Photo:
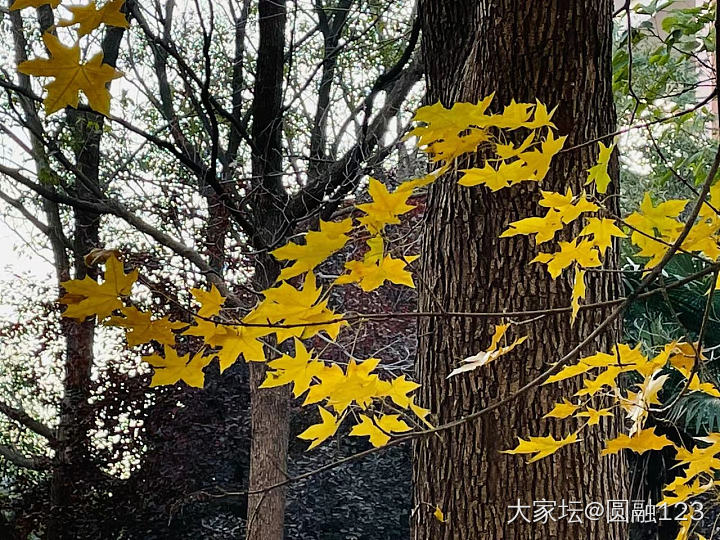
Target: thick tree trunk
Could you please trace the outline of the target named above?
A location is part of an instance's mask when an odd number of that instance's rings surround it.
[[[539,101],[558,108],[554,121],[570,146],[615,130],[615,116],[611,86],[611,0],[549,0],[545,2],[518,2],[514,0],[423,0],[421,6],[429,102],[474,101],[496,91],[495,108],[516,100]],[[561,396],[573,396],[575,381],[562,386],[549,385],[527,393],[504,408],[435,437],[417,442],[414,459],[415,503],[414,539],[488,539],[519,540],[579,538],[625,540],[625,525],[582,518],[582,523],[570,523],[568,518],[542,523],[508,522],[514,513],[507,506],[542,500],[588,503],[627,498],[623,460],[600,457],[603,436],[615,430],[608,422],[600,430],[583,432],[584,441],[529,466],[521,458],[499,453],[517,445],[516,436],[569,434],[568,423],[539,420]],[[553,281],[541,264],[528,265],[539,249],[526,237],[498,238],[509,222],[538,214],[539,188],[531,183],[492,193],[485,188],[458,187],[455,175],[447,175],[430,189],[423,247],[423,281],[428,287],[420,287],[419,310],[468,311],[530,310],[569,305],[571,284],[566,276]],[[514,353],[476,371],[446,380],[447,375],[461,359],[488,347],[491,322],[465,319],[431,319],[421,323],[418,367],[423,404],[437,413],[439,424],[461,417],[504,398],[531,380],[573,347],[608,315],[599,311],[580,316],[571,329],[569,314],[546,317],[517,329],[531,338]],[[541,188],[545,190],[580,193],[597,150],[592,146],[559,155]],[[612,274],[594,274],[588,282],[588,302],[616,296],[619,286]],[[619,337],[618,325],[586,350],[604,349]],[[430,505],[439,505],[446,514],[447,524],[434,519]]]

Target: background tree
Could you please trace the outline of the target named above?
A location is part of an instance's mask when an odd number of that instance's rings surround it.
[[[179,271],[172,277],[187,284],[213,282],[240,307],[255,297],[255,290],[273,281],[278,269],[266,254],[292,234],[311,228],[318,215],[332,213],[355,188],[367,169],[375,167],[398,145],[389,127],[422,73],[412,55],[418,31],[410,32],[409,4],[390,8],[377,3],[353,2],[295,4],[288,14],[284,2],[197,3],[193,5],[119,3],[131,27],[105,26],[87,38],[108,65],[117,65],[126,72],[117,116],[104,117],[84,105],[46,118],[39,110],[39,90],[26,75],[13,76],[14,66],[8,65],[0,83],[7,90],[2,129],[15,145],[0,169],[7,180],[3,185],[3,199],[51,241],[59,281],[95,274],[94,264],[83,259],[93,248],[103,248],[109,235],[121,233],[130,258],[158,271],[169,257]],[[41,428],[54,447],[53,460],[25,460],[15,451],[15,465],[50,466],[54,474],[53,493],[58,522],[77,523],[83,507],[76,498],[105,477],[90,461],[92,443],[89,436],[96,419],[90,402],[93,372],[98,363],[93,355],[94,323],[65,320],[62,332],[67,344],[63,403],[57,430]],[[284,477],[287,436],[287,398],[281,389],[258,396],[253,407],[256,428],[253,435],[251,486]],[[40,2],[30,2],[28,10],[9,10],[16,55],[11,64],[49,53],[41,50],[38,32],[55,31],[56,17],[69,15]],[[263,539],[282,536],[284,492],[280,490],[249,502]],[[354,48],[360,36],[379,43],[378,55],[357,55]],[[150,304],[167,293],[157,272],[158,281],[148,284]],[[5,409],[33,430],[32,420],[22,417],[19,407]],[[175,318],[190,299],[173,297]],[[70,528],[50,525],[51,532],[73,537]],[[253,265],[260,269],[253,284],[245,279]],[[60,40],[76,38],[59,28]],[[43,208],[44,220],[35,218],[36,208]],[[257,511],[260,502],[268,508]]]

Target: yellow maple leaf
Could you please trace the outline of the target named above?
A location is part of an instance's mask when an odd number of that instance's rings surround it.
[[[318,408],[321,418],[321,423],[310,426],[298,436],[299,438],[312,441],[307,450],[314,448],[336,433],[341,419],[336,416],[319,405]]]
[[[169,346],[164,346],[164,357],[157,354],[143,357],[143,360],[153,366],[154,370],[154,374],[150,386],[162,386],[174,384],[182,380],[188,385],[193,387],[202,388],[204,384],[204,375],[203,368],[207,366],[212,359],[211,357],[203,357],[200,352],[191,358],[189,354],[178,356],[177,351]]]
[[[189,326],[184,322],[170,321],[168,317],[163,317],[160,319],[152,320],[151,313],[141,311],[134,307],[123,307],[119,310],[124,317],[113,316],[103,323],[107,326],[112,326],[121,327],[126,329],[126,338],[129,346],[133,347],[154,341],[160,344],[172,346],[175,342],[175,335],[173,331]]]
[[[419,139],[417,145],[428,154],[432,162],[444,161],[447,165],[458,156],[468,152],[474,152],[480,144],[489,140],[489,136],[485,128],[489,127],[493,121],[493,116],[485,114],[495,94],[491,94],[475,103],[460,102],[453,104],[451,108],[447,109],[439,102],[419,108],[413,120],[425,124],[417,126],[410,131],[408,137],[415,136]]]
[[[492,125],[501,128],[516,129],[524,126],[528,121],[532,113],[533,104],[527,103],[517,103],[513,98],[510,103],[505,106],[501,114],[492,115]]]
[[[593,244],[590,240],[580,240],[576,239],[569,242],[559,242],[560,251],[553,253],[540,253],[530,262],[545,264],[549,273],[554,280],[567,268],[574,263],[578,263],[582,268],[590,268],[602,266],[602,264],[599,258],[599,253]]]
[[[581,417],[588,418],[587,425],[591,426],[599,424],[601,417],[612,417],[613,413],[608,409],[596,409],[589,407],[584,411],[582,411],[576,414],[577,417]]]
[[[101,284],[87,276],[82,280],[73,280],[65,281],[60,284],[67,292],[57,301],[68,306],[61,316],[81,320],[96,315],[99,320],[106,318],[113,310],[122,308],[123,304],[120,298],[129,295],[132,286],[138,277],[138,270],[133,270],[128,275],[124,273],[123,264],[114,256],[110,256],[106,262],[104,280]]]
[[[614,143],[607,147],[602,142],[598,142],[599,148],[599,156],[596,164],[588,170],[588,178],[585,185],[595,182],[597,192],[603,194],[606,192],[611,179],[608,173],[608,167],[612,153],[615,147]]]
[[[416,260],[419,256],[408,256],[404,260],[392,258],[389,254],[384,256],[383,241],[379,235],[370,239],[367,243],[370,247],[362,261],[349,261],[345,264],[345,268],[349,273],[339,276],[335,282],[336,284],[357,283],[366,293],[378,288],[386,281],[413,288],[415,287],[412,275],[407,269],[407,264]]]
[[[444,514],[439,506],[436,506],[433,515],[439,522],[444,523],[446,522]]]
[[[522,153],[518,157],[532,173],[532,178],[538,182],[543,180],[549,171],[552,159],[563,147],[567,137],[565,136],[556,139],[553,133],[549,132],[546,138],[541,145],[541,149]]]
[[[401,189],[397,189],[391,194],[385,185],[374,178],[369,178],[368,192],[372,198],[372,202],[356,205],[356,208],[368,215],[359,218],[359,222],[368,228],[371,233],[376,234],[382,231],[387,225],[400,223],[399,216],[408,212],[415,207],[407,204],[407,200],[412,195],[412,191],[405,188]]]
[[[625,370],[623,368],[615,366],[610,366],[601,371],[597,377],[593,379],[586,379],[584,382],[584,386],[579,391],[575,393],[575,396],[585,396],[583,395],[593,396],[605,388],[605,386],[616,387],[616,377]]]
[[[508,160],[517,157],[528,149],[535,142],[536,132],[533,130],[523,141],[517,148],[513,143],[505,144],[496,144],[495,152],[502,160]]]
[[[616,438],[611,440],[607,440],[605,448],[600,455],[607,455],[616,453],[623,449],[628,449],[634,452],[641,454],[649,450],[659,450],[665,447],[674,445],[665,435],[660,436],[655,434],[655,427],[646,429],[640,431],[632,437],[625,434],[621,434]]]
[[[606,251],[612,244],[612,237],[626,238],[627,236],[615,223],[614,219],[590,217],[586,225],[581,232],[579,236],[593,235],[593,243],[599,250],[603,256]]]
[[[260,319],[269,324],[280,324],[280,327],[273,328],[279,343],[291,337],[307,339],[325,331],[334,340],[343,326],[347,325],[341,315],[337,314],[327,307],[327,300],[320,300],[321,290],[316,285],[315,275],[311,272],[307,272],[302,289],[296,289],[286,282],[282,282],[279,286],[263,291],[265,298],[255,311]]]
[[[371,358],[359,363],[351,359],[344,373],[341,371],[323,372],[318,375],[321,383],[310,388],[305,404],[312,403],[321,399],[326,399],[326,403],[332,406],[337,412],[341,413],[353,402],[363,409],[367,408],[374,400],[387,394],[389,384],[380,380],[377,374],[372,373],[379,363],[379,359]]]
[[[625,221],[629,225],[647,234],[653,235],[655,230],[662,236],[667,236],[671,237],[684,226],[677,219],[680,214],[686,207],[688,200],[670,200],[660,203],[656,206],[653,205],[649,192],[645,192],[639,211],[635,212],[627,217]],[[635,244],[637,237],[643,237],[636,232],[630,237]]]
[[[71,12],[73,16],[71,20],[62,20],[56,25],[60,27],[65,27],[79,24],[78,35],[82,37],[90,33],[104,23],[108,26],[128,28],[129,24],[124,13],[120,12],[126,0],[111,0],[102,7],[98,9],[95,0],[84,6],[68,6],[67,9]]]
[[[643,382],[639,387],[639,392],[628,392],[628,398],[621,398],[620,402],[622,407],[628,413],[628,418],[632,423],[629,433],[631,437],[640,430],[649,412],[652,405],[661,404],[658,395],[669,375],[659,375],[660,369],[655,372],[646,376]]]
[[[677,448],[677,452],[676,459],[677,463],[674,467],[688,467],[683,471],[683,475],[679,475],[669,484],[663,490],[670,492],[676,492],[682,489],[681,486],[688,484],[696,477],[701,474],[706,473],[712,474],[714,470],[720,470],[720,459],[714,456],[720,451],[716,443],[704,448],[697,446],[690,451],[682,447]]]
[[[280,386],[291,383],[293,384],[293,396],[298,397],[308,390],[313,379],[321,374],[325,367],[324,363],[316,360],[312,357],[312,353],[308,351],[300,340],[295,339],[295,356],[283,355],[278,359],[272,361],[267,365],[272,369],[267,371],[265,379],[259,388],[270,388]]]
[[[209,318],[219,314],[222,306],[225,302],[225,298],[220,293],[216,286],[212,283],[210,292],[202,289],[192,288],[189,290],[197,302],[200,303],[201,307],[198,311],[198,316],[205,318]]]
[[[546,457],[556,452],[563,447],[580,441],[577,433],[573,433],[564,438],[557,440],[551,436],[537,437],[530,437],[527,441],[518,437],[518,445],[515,449],[501,451],[502,453],[511,454],[535,454],[527,463],[531,463]]]
[[[700,360],[705,360],[706,358],[698,348],[698,343],[694,344],[684,342],[675,344],[668,359],[671,366],[679,371],[685,378],[689,378],[695,364],[698,353],[700,356]]]
[[[359,414],[361,422],[353,427],[349,434],[352,436],[368,436],[371,444],[375,447],[385,446],[395,433],[403,433],[411,430],[411,427],[395,414],[384,415],[371,419],[367,416],[363,414]]]
[[[503,161],[496,167],[488,163],[479,168],[464,169],[459,171],[465,174],[457,183],[467,187],[483,185],[492,191],[496,191],[524,181],[528,181],[535,180],[532,169],[526,166],[525,162],[521,160],[517,160],[509,163]]]
[[[695,373],[688,386],[688,390],[692,391],[696,391],[704,393],[714,397],[720,397],[720,392],[715,385],[710,382],[703,382],[701,383],[698,375]]]
[[[45,85],[47,93],[44,103],[46,113],[51,114],[67,106],[78,108],[79,92],[82,91],[87,97],[89,105],[93,110],[108,116],[110,111],[110,94],[106,86],[111,81],[122,76],[120,72],[109,65],[103,63],[103,53],[98,53],[85,63],[80,62],[80,47],[76,44],[70,47],[63,45],[56,36],[50,33],[45,33],[42,38],[50,54],[50,59],[38,58],[22,62],[17,68],[22,74],[44,77],[53,77],[53,81]]]
[[[519,235],[524,235],[537,234],[535,239],[537,244],[543,243],[553,239],[556,232],[563,229],[562,213],[550,209],[544,217],[531,217],[509,223],[509,228],[504,231],[499,237],[504,238]]]
[[[408,408],[414,400],[409,394],[421,386],[417,383],[406,379],[405,375],[394,378],[390,381],[390,386],[387,391],[386,394],[395,404],[404,409]]]
[[[271,252],[274,257],[279,260],[295,260],[291,266],[283,268],[278,280],[287,280],[293,277],[300,275],[313,269],[333,254],[343,248],[350,238],[346,235],[352,228],[352,217],[340,222],[330,222],[320,221],[320,231],[309,231],[305,236],[305,243],[301,245],[291,242]]]
[[[545,104],[536,99],[536,103],[532,120],[524,123],[523,126],[530,129],[534,129],[542,127],[550,127],[556,129],[558,128],[551,121],[552,117],[557,109],[557,106],[550,111],[549,112]]]
[[[560,419],[567,418],[574,414],[578,410],[578,406],[573,404],[569,401],[564,398],[562,403],[556,403],[553,409],[542,417],[545,418],[556,418]]]
[[[657,504],[659,505],[666,504],[668,507],[684,501],[701,494],[709,490],[714,486],[714,482],[711,479],[704,484],[701,484],[701,479],[696,476],[694,483],[686,484],[680,484],[674,487],[671,491],[666,488],[663,491],[663,499]]]
[[[48,4],[54,9],[59,6],[62,0],[15,0],[10,7],[10,11],[16,10],[20,10],[29,7],[33,7],[37,8]]]
[[[575,196],[569,187],[565,194],[555,192],[541,191],[542,197],[538,204],[541,206],[554,210],[560,214],[563,223],[568,224],[574,221],[583,213],[596,211],[600,208],[596,204],[588,200],[585,192],[580,193],[579,195]]]

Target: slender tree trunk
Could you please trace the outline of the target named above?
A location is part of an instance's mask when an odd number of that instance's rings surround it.
[[[603,436],[612,434],[614,426],[605,422],[602,430],[584,432],[584,441],[528,466],[521,458],[499,453],[517,445],[516,435],[568,435],[568,423],[539,420],[561,396],[573,396],[576,382],[546,386],[527,393],[503,409],[435,437],[417,442],[414,459],[415,502],[414,539],[488,539],[519,540],[579,538],[625,540],[625,525],[582,518],[582,523],[570,523],[568,518],[542,523],[508,522],[514,513],[507,506],[542,500],[588,503],[627,498],[623,459],[600,457]],[[518,2],[514,0],[423,0],[421,7],[429,102],[474,101],[496,91],[495,108],[513,100],[534,102],[536,98],[551,107],[558,106],[554,121],[570,146],[613,131],[616,123],[611,86],[611,0],[548,0],[544,2]],[[552,281],[543,266],[529,263],[539,250],[528,237],[498,238],[509,222],[538,214],[539,189],[531,183],[492,193],[485,188],[458,187],[455,174],[446,176],[430,189],[423,247],[423,287],[420,291],[419,310],[491,311],[539,309],[569,305],[571,284],[565,276]],[[585,336],[608,314],[599,311],[580,316],[572,328],[568,314],[546,317],[517,329],[531,338],[515,353],[477,371],[445,380],[460,359],[487,348],[492,330],[490,322],[460,319],[429,320],[421,324],[418,367],[423,404],[437,413],[439,424],[460,417],[504,398],[538,375]],[[541,188],[545,190],[580,193],[597,150],[592,146],[559,155]],[[616,296],[619,288],[615,277],[597,276],[588,281],[588,302]],[[619,323],[587,351],[607,348],[619,335]],[[441,523],[431,515],[434,504],[443,508],[448,523]]]
[[[255,149],[252,161],[252,174],[255,181],[255,195],[251,205],[256,233],[252,241],[257,250],[283,243],[278,234],[285,226],[284,209],[288,200],[282,182],[282,95],[285,46],[286,0],[260,0],[258,4],[259,26],[259,42],[254,91],[252,137]],[[250,363],[251,412],[250,491],[261,489],[285,480],[289,430],[289,388],[258,389],[265,376],[265,363]],[[248,496],[248,521],[246,535],[247,540],[280,540],[284,537],[285,488]],[[279,274],[278,262],[266,253],[259,256],[255,265],[254,287],[259,291],[272,286]]]

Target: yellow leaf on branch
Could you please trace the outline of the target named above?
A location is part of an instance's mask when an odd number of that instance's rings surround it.
[[[509,325],[506,324],[502,325],[496,325],[489,349],[478,353],[462,360],[463,365],[452,370],[447,378],[466,372],[474,370],[485,365],[510,352],[527,340],[528,336],[523,336],[515,340],[507,346],[501,347],[497,347],[500,341],[509,327]]]
[[[600,423],[601,418],[606,417],[612,417],[613,413],[608,409],[596,409],[589,407],[584,411],[582,411],[576,414],[577,417],[582,418],[587,418],[587,425],[591,426],[596,425]]]
[[[545,418],[555,418],[562,419],[567,418],[573,415],[579,408],[578,406],[573,404],[569,401],[567,399],[563,399],[563,402],[555,404],[554,408],[549,412],[542,417]]]
[[[337,284],[356,283],[366,292],[376,289],[382,285],[385,281],[414,288],[415,287],[412,275],[407,269],[407,264],[416,260],[419,256],[407,256],[404,260],[396,259],[384,254],[382,237],[377,236],[370,239],[367,243],[370,247],[362,261],[348,261],[344,266],[350,273],[339,276],[336,281]]]
[[[129,346],[133,347],[154,341],[162,345],[166,345],[171,346],[175,344],[175,334],[172,330],[177,330],[189,326],[185,323],[176,321],[170,321],[167,316],[160,319],[152,320],[152,313],[141,311],[134,307],[124,307],[119,309],[123,317],[115,316],[111,317],[103,323],[107,326],[112,326],[121,327],[126,329],[126,339]]]
[[[571,323],[575,321],[580,305],[580,300],[584,298],[586,293],[585,275],[585,271],[576,267],[574,283],[572,291],[571,307],[572,307]]]
[[[560,250],[554,253],[540,253],[530,262],[545,264],[549,273],[554,280],[561,274],[563,270],[576,263],[585,268],[600,267],[602,264],[599,258],[599,253],[593,244],[590,240],[575,240],[568,242],[559,242]]]
[[[268,363],[269,369],[266,374],[266,378],[259,388],[270,388],[293,383],[293,396],[298,397],[308,390],[313,379],[321,374],[325,367],[324,363],[313,358],[311,352],[307,350],[301,341],[295,338],[295,356],[283,355],[278,359]]]
[[[627,236],[616,224],[614,220],[606,218],[589,217],[586,225],[581,232],[579,236],[584,236],[593,235],[593,243],[598,249],[603,256],[606,252],[611,246],[613,237],[626,238]]]
[[[336,433],[341,419],[336,416],[319,405],[318,409],[321,417],[321,423],[310,426],[298,436],[299,438],[312,441],[307,450],[314,448]]]
[[[124,273],[123,264],[114,256],[110,256],[106,262],[104,278],[102,285],[88,276],[81,280],[72,280],[61,282],[61,286],[67,291],[58,301],[68,307],[61,316],[68,318],[83,320],[88,317],[97,316],[99,320],[105,319],[115,310],[124,307],[121,298],[130,295],[132,286],[138,277],[138,270],[133,270],[128,275]]]
[[[157,354],[148,356],[144,356],[143,360],[153,366],[154,370],[154,374],[150,386],[162,386],[174,384],[182,380],[188,385],[193,387],[202,388],[204,384],[204,374],[203,370],[213,358],[209,357],[203,357],[200,352],[191,358],[189,354],[178,356],[177,352],[173,347],[164,346],[164,357]]]
[[[602,194],[606,193],[608,185],[612,181],[608,173],[608,168],[611,156],[615,147],[614,143],[607,147],[602,142],[598,142],[599,150],[599,156],[596,164],[588,170],[588,178],[585,184],[595,183],[597,192]]]
[[[395,433],[403,433],[411,430],[411,427],[396,414],[383,415],[372,419],[363,414],[359,414],[361,422],[353,427],[349,434],[352,436],[368,436],[371,444],[375,447],[385,446],[390,440]]]
[[[279,280],[286,280],[312,270],[336,252],[343,248],[349,239],[347,234],[352,228],[352,217],[340,222],[330,222],[320,221],[320,231],[309,231],[305,236],[305,244],[289,243],[271,252],[274,257],[279,260],[295,260],[291,266],[283,268],[279,276]]]
[[[372,198],[372,202],[356,205],[356,207],[367,215],[359,218],[359,222],[366,227],[373,235],[383,231],[386,225],[399,224],[400,222],[399,216],[412,210],[415,207],[406,203],[412,194],[412,189],[400,187],[390,194],[385,184],[371,177],[369,180],[368,192]]]
[[[640,454],[650,450],[659,450],[668,446],[673,446],[673,443],[664,435],[659,436],[655,434],[655,427],[640,431],[632,437],[625,434],[621,434],[616,438],[611,440],[607,440],[605,448],[601,454],[606,455],[616,453],[623,449],[628,449]]]
[[[45,33],[42,38],[50,54],[50,59],[38,58],[22,62],[18,67],[19,72],[28,75],[53,78],[53,81],[44,86],[48,93],[44,101],[45,110],[48,115],[67,106],[77,108],[79,103],[79,92],[82,91],[86,96],[91,109],[107,116],[110,112],[110,94],[106,86],[111,81],[122,76],[122,73],[107,64],[103,64],[103,54],[99,53],[83,64],[80,59],[81,52],[78,44],[69,47],[62,44],[56,36],[50,33]]]
[[[529,437],[528,441],[518,438],[518,445],[515,449],[501,451],[502,453],[511,454],[535,454],[527,463],[535,462],[552,454],[567,445],[579,442],[578,433],[573,433],[564,438],[557,440],[551,436],[537,437]]]
[[[97,8],[97,3],[93,1],[86,5],[76,6],[68,6],[67,8],[72,14],[72,20],[62,20],[56,25],[59,27],[65,27],[79,24],[78,35],[82,37],[90,33],[102,24],[109,26],[117,27],[128,28],[129,24],[124,13],[120,12],[126,0],[109,0],[102,8]]]
[[[200,303],[201,307],[198,311],[198,315],[201,317],[206,318],[212,317],[219,314],[222,307],[225,301],[225,299],[220,293],[216,286],[212,283],[210,292],[202,289],[192,288],[189,290],[197,302]]]
[[[265,298],[254,310],[257,315],[258,321],[281,325],[272,329],[276,335],[279,343],[291,337],[306,339],[325,331],[331,338],[335,339],[343,326],[348,324],[342,320],[342,315],[337,314],[327,307],[327,300],[319,300],[322,292],[317,286],[315,277],[312,272],[307,272],[302,289],[296,289],[286,282],[282,282],[279,286],[263,291]]]

